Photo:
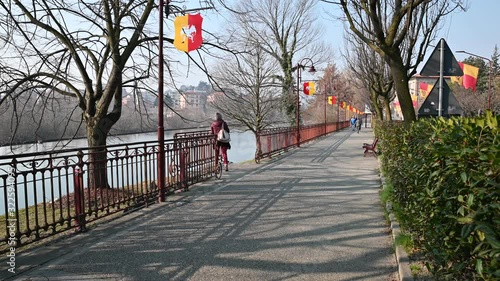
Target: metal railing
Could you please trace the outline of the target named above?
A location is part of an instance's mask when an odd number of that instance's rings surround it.
[[[69,149],[45,152],[0,156],[0,200],[4,205],[0,210],[0,252],[8,251],[14,240],[17,246],[31,243],[70,229],[84,231],[89,223],[119,212],[126,212],[141,208],[157,201],[160,189],[157,185],[158,169],[157,165],[159,146],[157,141],[151,141],[77,149]],[[208,130],[175,134],[173,139],[165,140],[164,144],[166,168],[165,190],[167,195],[178,191],[187,190],[190,185],[211,178],[214,174],[215,151],[213,149],[215,138]],[[263,130],[256,138],[257,146],[256,161],[297,145],[296,127],[285,127]],[[301,126],[302,143],[349,126],[349,121],[336,123]]]
[[[255,161],[259,163],[261,159],[268,157],[269,159],[272,155],[287,151],[291,147],[297,146],[297,128],[295,127],[286,127],[266,129],[257,134],[256,140],[257,146],[255,157]],[[300,129],[300,144],[304,143],[329,133],[345,128],[349,126],[349,121],[344,121],[340,122],[336,122],[324,124],[320,124],[301,126]]]
[[[156,201],[158,195],[157,174],[158,143],[153,141],[110,146],[88,149],[70,149],[47,152],[31,153],[9,156],[0,156],[0,198],[4,205],[0,210],[0,251],[5,251],[9,246],[9,241],[16,241],[18,246],[33,242],[69,229],[85,230],[88,223],[115,213],[141,208]],[[206,134],[198,136],[188,136],[164,141],[167,172],[166,181],[166,194],[182,190],[187,190],[188,186],[213,176],[214,166],[213,135]],[[104,157],[95,157],[95,153],[102,153]]]

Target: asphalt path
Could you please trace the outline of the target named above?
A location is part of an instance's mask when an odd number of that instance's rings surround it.
[[[232,164],[221,180],[212,179],[192,186],[189,191],[168,197],[168,202],[154,205],[99,226],[87,232],[20,255],[16,261],[18,276],[1,269],[0,278],[14,280],[250,280],[397,280],[397,268],[388,225],[385,221],[379,197],[380,183],[377,160],[373,157],[363,157],[362,143],[373,141],[373,130],[363,128],[359,134],[348,129],[331,134],[258,164],[252,163]]]

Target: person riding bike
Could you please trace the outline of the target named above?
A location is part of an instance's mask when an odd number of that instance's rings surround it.
[[[217,139],[215,145],[214,143],[216,165],[219,159],[219,155],[221,154],[225,168],[225,171],[228,171],[228,161],[227,150],[231,148],[229,140],[223,139],[219,137],[221,130],[225,130],[225,132],[229,133],[229,128],[226,122],[222,119],[222,115],[220,113],[216,113],[216,118],[211,125],[211,133],[215,135]]]

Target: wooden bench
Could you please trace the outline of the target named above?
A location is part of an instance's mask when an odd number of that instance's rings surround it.
[[[364,143],[362,148],[366,149],[365,150],[364,153],[364,157],[365,157],[367,153],[372,153],[374,157],[377,157],[377,154],[376,147],[379,140],[378,137],[376,137],[373,142],[372,144]]]

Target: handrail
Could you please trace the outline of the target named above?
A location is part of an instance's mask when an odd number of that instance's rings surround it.
[[[291,147],[298,146],[296,137],[297,129],[294,125],[293,127],[282,127],[265,129],[257,133],[257,148],[255,156],[255,162],[259,163],[261,159],[268,157],[269,158],[276,154],[287,151]],[[345,128],[349,126],[349,121],[343,121],[341,122],[336,122],[324,124],[305,125],[300,127],[300,131],[301,139],[300,144],[301,144],[327,134]]]

